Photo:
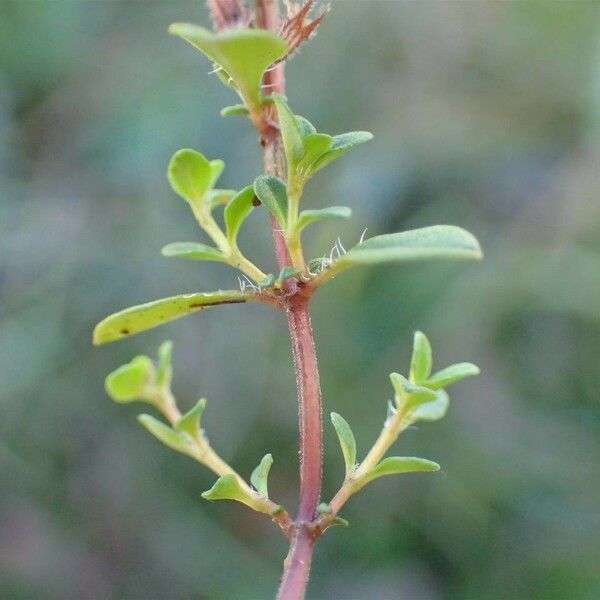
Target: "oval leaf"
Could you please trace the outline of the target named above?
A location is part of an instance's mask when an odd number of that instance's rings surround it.
[[[219,250],[205,244],[192,242],[176,242],[164,246],[161,251],[162,255],[169,258],[177,258],[186,260],[201,261],[207,261],[226,262],[226,257]]]
[[[444,388],[463,379],[480,374],[480,369],[475,365],[471,363],[460,363],[448,367],[436,373],[427,380],[426,385],[433,389],[439,389]]]
[[[272,176],[258,176],[254,183],[254,191],[257,197],[279,224],[282,228],[286,228],[288,201],[286,187],[284,183],[276,177]]]
[[[436,399],[432,401],[420,404],[413,409],[410,413],[411,420],[416,421],[422,420],[429,421],[434,421],[442,419],[446,415],[449,405],[449,395],[443,390],[438,390],[436,393]]]
[[[155,370],[152,361],[147,356],[138,356],[129,363],[118,368],[107,376],[105,382],[105,388],[107,393],[115,402],[125,403],[144,398],[147,387],[153,383],[155,378]]]
[[[426,387],[414,384],[407,379],[402,375],[398,373],[391,373],[390,379],[396,393],[397,406],[413,406],[427,402],[431,402],[437,399],[436,392]]]
[[[312,223],[324,220],[343,220],[348,219],[352,216],[352,211],[349,207],[339,206],[327,207],[329,208],[302,211],[299,216],[297,227],[297,231],[301,231]]]
[[[182,317],[205,309],[210,306],[241,303],[256,300],[258,295],[244,293],[236,291],[218,291],[220,292],[188,294],[170,297],[125,309],[106,318],[98,324],[94,330],[93,343],[97,345],[119,340],[134,334],[142,332]]]
[[[294,172],[298,163],[302,158],[304,154],[303,136],[301,127],[298,121],[283,96],[277,94],[273,95],[278,114],[282,137],[289,170]]]
[[[333,142],[332,136],[320,133],[314,133],[305,136],[303,140],[304,148],[304,155],[301,163],[306,166],[312,173],[311,165],[331,149]]]
[[[194,457],[194,447],[188,437],[181,432],[176,431],[167,425],[148,414],[143,414],[138,416],[138,420],[152,435],[169,448],[189,456]]]
[[[330,163],[344,155],[354,148],[373,139],[374,136],[370,132],[358,131],[335,136],[333,138],[331,149],[320,157],[313,165],[311,171],[315,173],[319,171]]]
[[[375,265],[401,262],[440,259],[465,260],[477,260],[482,258],[482,253],[478,242],[472,234],[459,227],[446,225],[439,225],[399,233],[382,235],[369,239],[353,248],[322,273],[316,280],[317,286],[339,273],[349,268],[360,265]]]
[[[227,474],[219,478],[210,490],[202,493],[202,497],[207,500],[213,501],[218,500],[231,500],[240,502],[259,512],[268,512],[263,505],[262,499],[256,494],[251,492],[243,486],[237,476],[233,474]]]
[[[217,33],[213,33],[201,27],[189,24],[177,23],[170,26],[169,32],[179,36],[201,51],[212,61],[221,67],[234,82],[238,91],[248,106],[253,107],[260,106],[262,99],[261,86],[264,73],[276,61],[285,57],[288,51],[287,44],[277,36],[263,29],[236,29]]]
[[[268,476],[273,463],[273,458],[271,454],[266,454],[263,458],[258,466],[254,470],[251,475],[250,481],[260,496],[267,498],[269,497],[268,492]]]
[[[369,471],[361,482],[363,486],[372,481],[380,477],[396,474],[400,474],[418,472],[434,472],[440,470],[440,466],[436,463],[425,459],[413,457],[388,457],[383,460],[370,471]]]
[[[170,161],[167,174],[170,185],[175,192],[190,203],[194,203],[201,202],[215,179],[215,167],[200,153],[194,150],[188,149],[182,149],[174,154]]]
[[[224,212],[224,217],[227,233],[227,237],[230,242],[235,244],[240,228],[243,222],[254,208],[255,194],[253,186],[248,186],[239,192],[227,205]]]
[[[354,436],[350,426],[344,418],[337,413],[333,412],[331,415],[331,420],[337,434],[343,454],[345,465],[347,478],[351,476],[355,469],[356,463],[356,445]]]
[[[418,384],[421,383],[428,378],[431,373],[432,365],[432,351],[430,343],[427,337],[422,332],[418,331],[414,334],[413,351],[411,361],[411,380]]]

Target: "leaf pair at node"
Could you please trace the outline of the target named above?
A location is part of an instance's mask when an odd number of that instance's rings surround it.
[[[265,455],[251,476],[252,488],[214,452],[202,428],[202,418],[206,405],[206,399],[200,399],[191,410],[181,416],[170,388],[172,379],[172,342],[164,342],[160,347],[157,365],[147,356],[138,356],[128,363],[120,367],[107,376],[105,384],[106,390],[110,397],[119,403],[138,401],[150,404],[166,417],[169,423],[160,420],[149,414],[139,414],[138,420],[152,436],[169,448],[194,459],[220,475],[213,487],[202,495],[205,499],[212,500],[226,499],[239,501],[259,512],[274,515],[283,508],[269,500],[268,487],[268,475],[274,460],[270,454]]]
[[[331,420],[339,440],[344,460],[346,473],[345,480],[352,482],[353,492],[357,491],[375,479],[388,475],[418,472],[430,472],[439,470],[439,465],[429,460],[413,457],[389,457],[382,460],[373,467],[361,472],[360,467],[356,462],[356,444],[354,435],[350,426],[346,420],[337,413],[331,413]]]
[[[254,190],[256,196],[275,219],[282,230],[288,234],[293,233],[299,234],[310,224],[326,220],[348,220],[352,214],[350,207],[335,206],[322,209],[306,210],[300,213],[295,225],[289,223],[289,199],[286,184],[277,177],[261,175],[255,179]],[[291,224],[293,228],[292,232],[288,231]]]
[[[421,420],[435,421],[445,417],[449,404],[449,397],[445,388],[466,378],[479,374],[479,368],[471,363],[459,363],[446,368],[431,375],[433,362],[430,342],[422,332],[415,332],[409,379],[398,373],[391,373],[390,378],[395,391],[394,405],[391,410],[402,414],[404,419],[414,422]]]
[[[288,187],[294,195],[301,194],[302,190],[308,179],[322,169],[354,148],[373,139],[373,135],[368,132],[360,131],[334,136],[317,132],[316,128],[306,119],[293,113],[283,96],[276,94],[272,96],[277,108],[288,168]]]
[[[254,490],[249,490],[247,484],[240,481],[240,478],[233,474],[229,474],[222,476],[218,479],[210,490],[202,493],[202,497],[207,500],[213,501],[218,500],[230,500],[240,502],[260,512],[265,512],[263,500],[269,500],[268,485],[268,476],[273,463],[273,459],[271,454],[266,454],[252,473],[250,480]],[[269,509],[269,514],[273,514],[282,508],[277,505]]]

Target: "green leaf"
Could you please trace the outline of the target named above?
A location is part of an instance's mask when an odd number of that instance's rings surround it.
[[[236,304],[256,300],[258,296],[237,291],[217,291],[219,292],[187,294],[170,297],[128,308],[109,316],[100,322],[94,330],[93,343],[98,345],[119,340],[134,334],[139,333],[193,313],[201,311],[211,306],[223,304]]]
[[[322,274],[323,281],[351,267],[362,265],[375,265],[404,262],[436,259],[475,260],[483,258],[479,244],[474,236],[465,230],[455,226],[439,225],[399,233],[383,235],[369,239],[354,247],[345,255],[340,258]]]
[[[150,415],[146,414],[138,415],[138,420],[152,435],[169,448],[189,456],[194,457],[194,448],[190,440],[184,433],[177,431]]]
[[[206,406],[206,399],[203,398],[198,401],[194,407],[180,418],[174,425],[174,429],[180,432],[186,433],[195,438],[199,433],[201,429],[201,418]]]
[[[441,389],[458,382],[465,378],[481,374],[480,373],[480,369],[475,365],[471,363],[459,363],[448,367],[436,373],[427,380],[424,384],[433,389]]]
[[[220,113],[222,117],[237,116],[245,116],[249,115],[249,111],[247,107],[243,104],[235,104],[237,105],[228,106],[221,109]]]
[[[349,207],[339,206],[327,207],[329,208],[310,210],[305,210],[300,213],[296,230],[301,231],[311,224],[315,222],[326,220],[343,220],[348,219],[352,216],[352,211]]]
[[[410,418],[414,421],[424,420],[427,421],[434,421],[442,419],[446,415],[449,405],[449,395],[443,390],[438,390],[436,393],[436,400],[420,404],[410,411]]]
[[[300,130],[302,137],[304,138],[310,135],[318,133],[315,127],[309,120],[299,115],[295,115],[294,117]]]
[[[333,144],[333,137],[329,135],[320,133],[313,133],[303,138],[304,150],[304,155],[302,160],[302,164],[307,167],[309,167],[329,150],[330,150]],[[312,174],[312,168],[308,169]]]
[[[199,152],[189,149],[182,149],[175,153],[170,161],[167,174],[169,182],[173,190],[191,204],[195,204],[201,202],[215,181],[215,175],[218,170],[217,179],[222,169],[222,161],[211,163]]]
[[[361,481],[361,487],[380,477],[396,474],[400,474],[418,472],[432,472],[439,471],[440,467],[437,463],[422,458],[410,457],[389,457],[384,459],[370,471],[366,474],[365,478]]]
[[[232,500],[240,502],[260,512],[264,512],[261,507],[260,498],[256,495],[251,495],[242,485],[238,478],[234,474],[229,474],[220,477],[215,483],[211,489],[202,493],[202,497],[210,501],[221,500]]]
[[[436,400],[436,392],[426,387],[414,384],[399,373],[391,373],[390,379],[396,393],[398,407],[407,401],[411,406]]]
[[[188,242],[176,242],[164,246],[161,251],[162,255],[169,258],[176,258],[197,261],[207,261],[226,262],[226,257],[217,249],[202,243]]]
[[[279,179],[273,176],[258,176],[254,183],[254,191],[257,197],[270,213],[277,221],[282,228],[286,227],[288,204],[287,192],[285,184]]]
[[[239,192],[227,205],[224,212],[224,217],[227,233],[227,237],[230,243],[235,244],[241,226],[243,222],[254,208],[255,194],[253,186],[248,186]]]
[[[165,341],[160,345],[158,352],[158,360],[157,383],[158,386],[164,388],[169,388],[172,380],[172,357],[173,343],[170,341]]]
[[[297,165],[304,155],[303,134],[299,123],[283,96],[275,93],[274,98],[275,104],[278,112],[279,120],[284,147],[289,169],[291,173],[295,171]]]
[[[221,67],[233,81],[239,93],[249,108],[259,106],[262,101],[261,85],[264,73],[273,63],[285,57],[288,51],[287,44],[277,36],[263,29],[235,29],[217,33],[213,33],[201,27],[189,24],[177,23],[170,26],[169,32],[179,36],[200,50],[212,61]]]
[[[411,360],[411,380],[418,384],[427,379],[431,373],[432,365],[432,351],[430,343],[426,336],[422,332],[417,331],[414,336],[412,359]]]
[[[254,470],[251,475],[250,481],[260,496],[267,498],[269,497],[268,492],[268,478],[271,467],[273,463],[273,458],[271,454],[266,454],[262,459],[259,465]]]
[[[333,142],[330,150],[321,156],[313,165],[312,170],[314,174],[338,158],[344,155],[356,147],[373,139],[373,135],[369,132],[359,131],[344,134],[333,137]]]
[[[152,361],[147,356],[138,356],[129,363],[120,367],[108,375],[105,380],[105,388],[108,395],[116,402],[123,403],[144,399],[149,387],[154,383],[155,375],[155,370]]]
[[[355,469],[356,463],[356,445],[354,436],[350,426],[345,419],[337,413],[333,412],[331,414],[331,420],[337,434],[343,454],[345,465],[347,478],[351,476]]]
[[[225,167],[225,162],[219,159],[217,159],[210,162],[211,171],[212,175],[209,188],[213,188],[215,186],[223,171]]]

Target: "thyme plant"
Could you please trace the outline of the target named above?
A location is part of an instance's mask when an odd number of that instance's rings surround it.
[[[162,248],[163,256],[185,260],[220,262],[240,272],[244,279],[239,288],[174,296],[122,310],[104,319],[95,329],[93,338],[95,345],[116,341],[214,306],[258,302],[287,316],[298,391],[300,463],[300,502],[294,516],[269,495],[268,478],[274,457],[266,453],[247,480],[217,454],[202,429],[202,417],[207,401],[201,398],[191,410],[182,415],[172,392],[171,341],[161,344],[156,362],[140,355],[107,376],[106,392],[117,402],[143,401],[164,418],[141,414],[138,421],[163,444],[199,462],[218,476],[213,486],[201,495],[207,500],[234,500],[270,517],[291,542],[277,598],[295,600],[305,597],[314,544],[332,525],[347,524],[339,514],[350,497],[379,477],[395,474],[438,471],[440,466],[427,459],[386,455],[400,434],[417,421],[441,420],[448,408],[447,386],[479,372],[474,364],[460,363],[432,373],[432,351],[427,337],[418,331],[414,337],[412,359],[407,374],[391,373],[392,396],[380,435],[363,458],[359,458],[351,427],[341,415],[332,412],[331,421],[339,439],[345,467],[345,477],[337,493],[329,502],[321,503],[322,449],[321,389],[308,305],[316,292],[332,278],[354,267],[439,259],[476,260],[482,257],[478,242],[469,232],[455,226],[439,225],[416,230],[380,235],[362,241],[347,252],[338,246],[330,255],[307,260],[301,234],[309,226],[324,221],[349,219],[352,210],[344,206],[301,209],[302,196],[310,179],[330,164],[373,138],[370,133],[358,131],[335,136],[320,132],[305,118],[295,114],[284,94],[284,69],[286,61],[310,38],[326,15],[327,8],[312,18],[313,0],[302,3],[287,1],[284,14],[277,0],[256,0],[252,7],[239,0],[208,0],[215,31],[189,24],[172,24],[169,31],[198,49],[213,64],[213,73],[240,98],[240,103],[222,109],[222,116],[247,116],[256,129],[264,157],[264,172],[238,192],[217,186],[225,164],[220,160],[210,160],[194,149],[183,149],[174,154],[168,167],[168,179],[174,192],[184,199],[210,242],[177,242]],[[238,245],[238,234],[250,212],[260,210],[270,221],[278,267],[273,273],[254,264]]]

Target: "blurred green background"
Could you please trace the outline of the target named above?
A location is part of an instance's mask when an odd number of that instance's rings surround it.
[[[328,253],[338,235],[348,248],[367,226],[369,235],[444,222],[464,226],[479,236],[487,256],[481,265],[447,263],[352,271],[320,291],[313,308],[326,411],[339,411],[352,423],[363,453],[378,433],[391,392],[387,373],[407,368],[413,330],[422,328],[431,338],[439,367],[468,359],[481,365],[482,376],[453,387],[449,417],[408,432],[396,447],[399,454],[424,456],[442,463],[442,473],[380,480],[353,499],[343,512],[352,527],[332,531],[317,546],[310,599],[600,599],[600,369],[600,2],[420,2],[337,0],[318,37],[288,65],[288,91],[292,106],[326,132],[371,129],[377,139],[318,176],[306,191],[305,207],[347,204],[355,211],[351,223],[319,225],[306,238],[311,257]],[[260,599],[273,597],[287,546],[267,520],[237,505],[204,503],[199,496],[215,479],[192,461],[164,449],[134,421],[139,408],[115,406],[103,392],[104,375],[137,353],[153,354],[163,338],[175,340],[175,391],[183,408],[202,395],[210,399],[204,421],[214,447],[246,474],[267,450],[273,452],[272,495],[293,509],[297,491],[296,416],[293,375],[284,319],[262,307],[223,307],[98,350],[90,346],[91,327],[106,314],[129,305],[175,293],[237,287],[236,273],[218,265],[170,262],[159,255],[162,244],[202,239],[184,203],[169,190],[164,173],[171,153],[184,146],[227,161],[222,185],[241,188],[260,171],[260,153],[248,122],[218,117],[219,108],[236,100],[213,76],[201,55],[165,32],[170,21],[208,22],[203,2],[2,0],[0,12],[0,597],[14,599]],[[273,253],[264,215],[257,210],[241,235],[250,256],[273,271]],[[324,498],[331,498],[342,478],[342,458],[327,418]]]

